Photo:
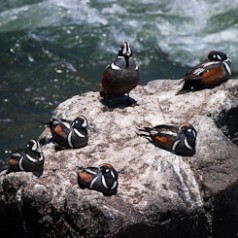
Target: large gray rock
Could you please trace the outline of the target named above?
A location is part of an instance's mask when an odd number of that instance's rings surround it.
[[[160,80],[154,81],[143,87],[139,86],[129,95],[137,100],[138,106],[123,108],[109,109],[101,104],[98,92],[90,92],[75,96],[67,100],[58,106],[52,117],[72,119],[79,115],[85,115],[96,127],[91,131],[88,146],[80,149],[72,149],[57,151],[51,142],[42,147],[45,158],[44,174],[39,178],[35,177],[30,173],[20,172],[1,176],[0,226],[3,233],[8,231],[8,237],[189,237],[236,237],[238,230],[238,193],[237,189],[238,169],[238,148],[232,141],[237,131],[238,81],[231,80],[216,88],[175,96],[176,91],[181,87],[181,81]],[[144,138],[136,135],[137,126],[154,126],[158,124],[173,124],[178,125],[184,122],[192,123],[198,132],[197,143],[197,153],[192,157],[186,157],[178,156],[158,148]],[[77,166],[97,166],[104,162],[111,163],[119,172],[119,182],[118,195],[110,197],[105,197],[99,192],[86,189],[80,189],[77,183]],[[51,136],[48,127],[39,138],[47,138]]]

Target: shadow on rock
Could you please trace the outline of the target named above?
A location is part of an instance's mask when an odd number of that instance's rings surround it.
[[[237,182],[216,196],[214,204],[213,216],[212,225],[212,229],[213,233],[212,237],[215,238],[236,238],[238,234],[238,180]]]
[[[129,226],[124,230],[118,234],[115,238],[122,238],[126,237],[135,238],[159,238],[157,237],[166,238],[176,238],[180,237],[187,238],[207,238],[207,230],[206,219],[203,213],[198,213],[191,216],[181,216],[181,214],[175,215],[177,214],[170,214],[170,218],[161,223],[156,225],[150,226],[144,223],[138,223],[134,225]]]
[[[125,94],[118,96],[109,96],[105,94],[103,93],[105,92],[100,92],[100,94],[102,98],[100,101],[103,105],[108,107],[111,108],[120,108],[122,109],[130,106],[134,106],[138,105],[136,100],[132,98],[128,95],[123,95]]]

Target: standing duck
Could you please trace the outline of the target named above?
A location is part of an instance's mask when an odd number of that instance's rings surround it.
[[[132,56],[133,54],[129,44],[130,43],[124,42],[121,46],[118,52],[116,59],[109,64],[106,68],[103,75],[102,82],[103,91],[101,91],[101,95],[104,99],[107,105],[112,107],[119,104],[123,104],[131,105],[137,102],[129,96],[129,92],[136,87],[140,78],[139,70]]]

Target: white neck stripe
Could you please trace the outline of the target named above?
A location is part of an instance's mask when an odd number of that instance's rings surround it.
[[[175,151],[177,146],[180,142],[180,140],[176,141],[175,141],[172,147],[172,150]]]
[[[187,138],[184,139],[184,140],[186,148],[190,150],[194,150],[193,149],[189,144],[187,140]]]
[[[20,157],[22,158],[19,160],[19,167],[21,171],[24,171],[24,168],[22,166],[22,162],[24,157]]]
[[[70,133],[68,135],[67,140],[70,147],[73,148],[72,139],[72,131],[70,131]]]
[[[36,161],[37,163],[37,159],[34,158],[27,154],[26,155],[27,159],[30,160],[30,161],[35,163]]]
[[[94,184],[98,178],[99,177],[96,177],[91,181],[90,186],[91,190]]]
[[[102,178],[102,183],[105,188],[109,189],[106,183],[105,177],[103,175]]]
[[[74,133],[75,131],[76,135],[82,138],[84,138],[86,136],[84,135],[78,131],[78,130],[74,128]]]
[[[111,65],[110,65],[112,70],[120,70],[122,69],[118,66],[113,62],[112,61]]]
[[[115,181],[113,185],[110,189],[113,190],[117,185],[117,181]]]
[[[224,61],[223,64],[224,62],[225,69],[227,72],[230,77],[231,75],[231,69],[229,65],[228,66],[227,62]]]

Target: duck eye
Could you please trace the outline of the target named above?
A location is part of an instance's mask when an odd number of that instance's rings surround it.
[[[75,121],[74,121],[73,125],[75,125],[79,124],[79,121],[77,120]]]

